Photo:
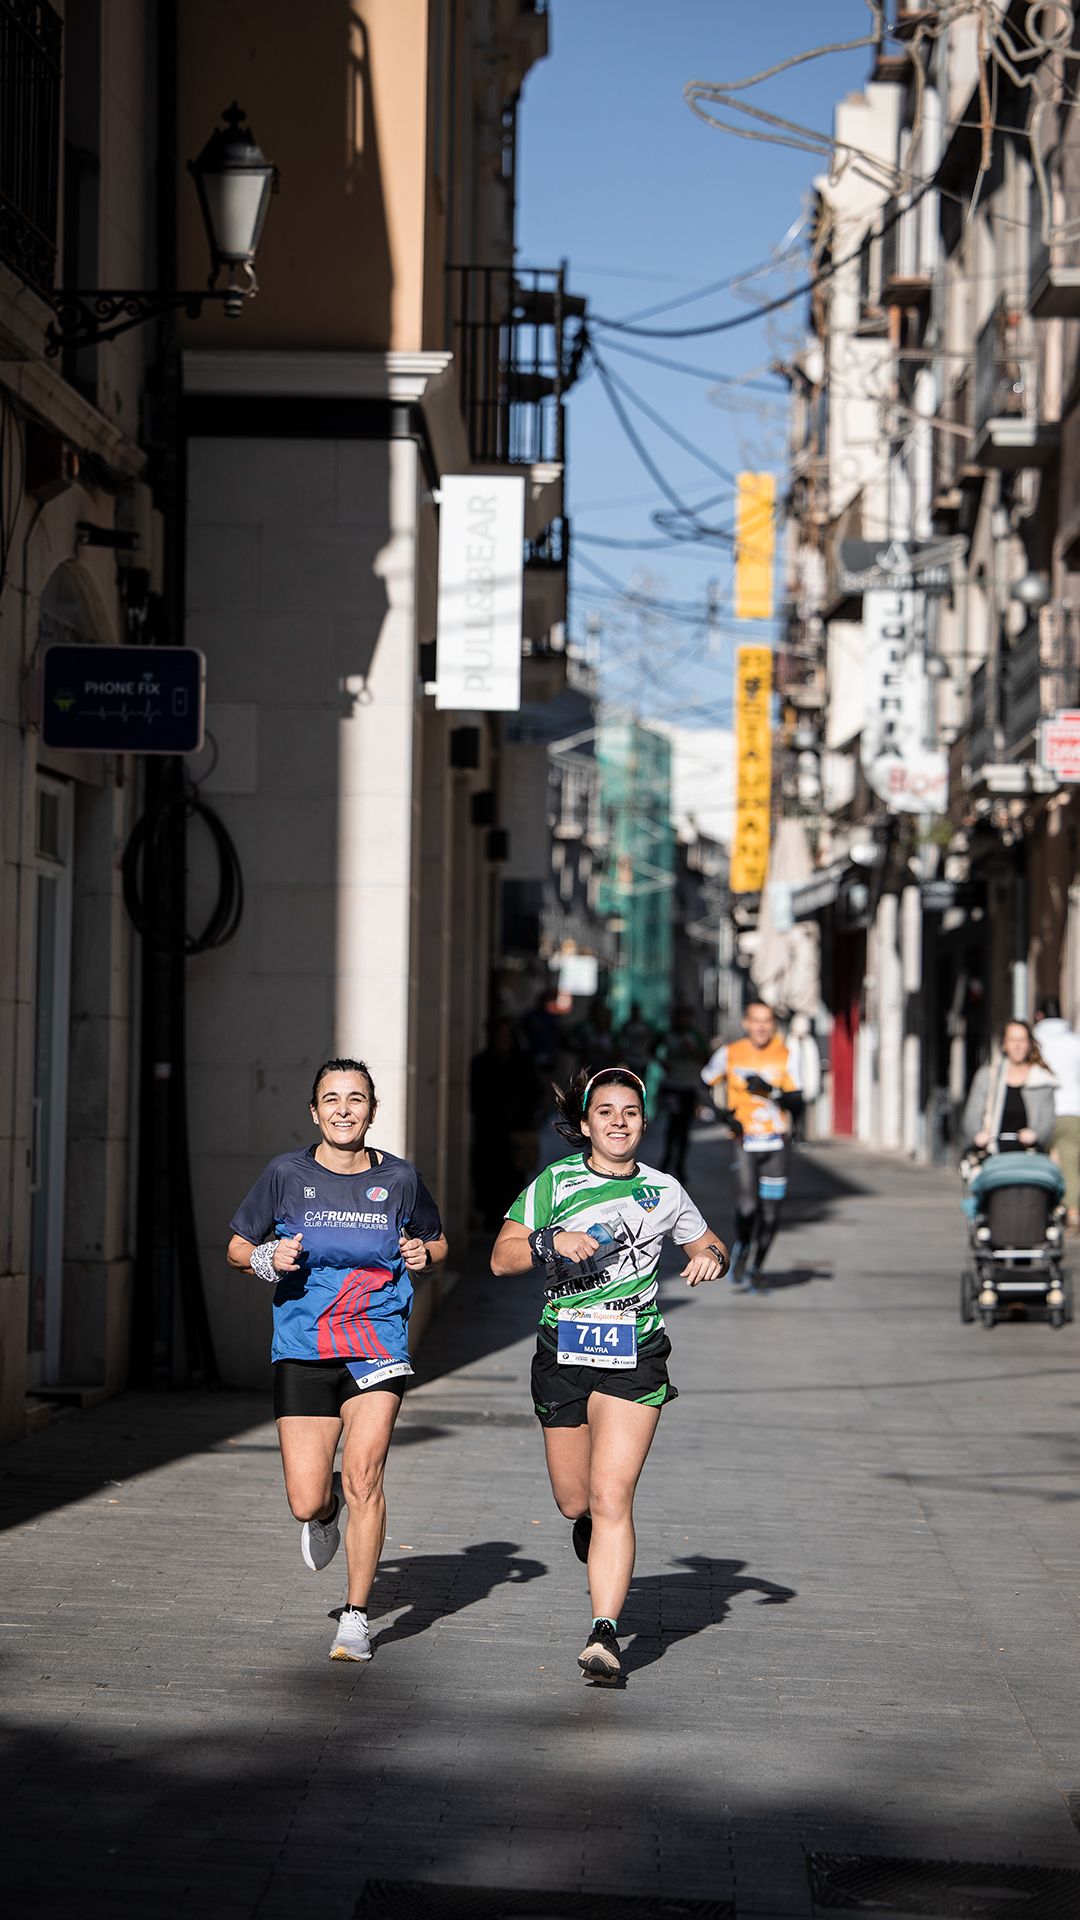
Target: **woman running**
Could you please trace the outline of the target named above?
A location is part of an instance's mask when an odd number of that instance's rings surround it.
[[[319,1141],[272,1160],[231,1221],[228,1264],[274,1284],[273,1337],[274,1406],[289,1506],[302,1527],[301,1552],[307,1567],[321,1572],[338,1551],[345,1508],[348,1592],[329,1657],[360,1662],[371,1657],[366,1608],[387,1525],[383,1481],[386,1458],[410,1363],[406,1328],[413,1298],[412,1275],[446,1259],[447,1247],[437,1207],[413,1165],[365,1143],[378,1104],[370,1071],[362,1060],[332,1059],[318,1068],[309,1106]],[[341,1432],[345,1432],[341,1472],[333,1472]]]
[[[659,1257],[666,1234],[688,1255],[682,1276],[691,1288],[724,1275],[727,1251],[676,1179],[635,1159],[646,1124],[644,1085],[637,1074],[622,1066],[575,1076],[565,1093],[557,1088],[558,1130],[577,1150],[542,1172],[510,1207],[490,1258],[495,1275],[514,1275],[538,1267],[547,1281],[532,1372],[532,1400],[543,1429],[548,1472],[557,1506],[573,1522],[573,1549],[587,1566],[594,1620],[578,1663],[587,1678],[611,1685],[621,1679],[617,1621],[634,1570],[635,1540],[632,1509],[635,1490],[664,1405],[677,1396],[665,1364],[671,1349],[657,1302]]]

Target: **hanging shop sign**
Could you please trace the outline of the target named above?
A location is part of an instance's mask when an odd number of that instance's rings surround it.
[[[896,812],[919,814],[942,814],[947,811],[949,795],[949,760],[944,750],[906,747],[902,754],[881,755],[867,770],[867,777],[873,791]]]
[[[883,544],[850,537],[840,541],[837,580],[842,592],[855,595],[884,591],[946,594],[951,591],[953,562],[965,549],[964,539],[954,538],[929,543],[893,541]]]
[[[524,476],[444,476],[440,489],[436,707],[442,710],[513,711],[520,707],[524,546]]]
[[[1062,784],[1080,784],[1080,709],[1062,709],[1040,723],[1038,731],[1038,764],[1049,772]]]
[[[740,472],[737,479],[734,604],[737,619],[771,619],[773,614],[773,584],[775,565],[775,476],[770,473]]]
[[[940,813],[948,808],[949,758],[943,750],[927,746],[929,687],[925,671],[922,625],[926,605],[921,592],[891,589],[866,591],[863,602],[864,650],[864,709],[860,748],[861,766],[871,790],[895,812]]]
[[[771,803],[771,708],[773,656],[770,648],[744,646],[737,648],[734,709],[736,769],[736,798],[729,885],[733,893],[759,893],[766,878],[769,853]]]
[[[203,745],[206,665],[203,651],[189,647],[118,647],[58,644],[44,650],[42,678],[42,741],[49,748],[86,752],[181,755],[198,752]]]

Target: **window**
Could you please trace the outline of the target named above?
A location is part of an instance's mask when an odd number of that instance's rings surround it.
[[[62,22],[48,0],[0,0],[0,258],[30,285],[47,294],[53,286],[56,260],[59,176],[59,134]]]

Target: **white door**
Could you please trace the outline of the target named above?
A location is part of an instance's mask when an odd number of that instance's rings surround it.
[[[36,798],[36,906],[33,1087],[31,1147],[31,1237],[28,1342],[28,1376],[30,1386],[55,1382],[59,1375],[64,1226],[71,960],[73,797],[70,785],[40,774]]]

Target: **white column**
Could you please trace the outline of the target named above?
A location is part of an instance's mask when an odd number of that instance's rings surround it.
[[[345,710],[338,727],[339,760],[335,1046],[343,1055],[366,1050],[378,1059],[379,1141],[393,1152],[407,1152],[410,938],[413,901],[412,827],[416,693],[416,566],[418,493],[417,448],[412,441],[398,440],[386,447],[389,473],[389,532],[373,567],[386,597],[368,680],[344,675]],[[358,499],[354,505],[358,518],[366,503]]]
[[[898,944],[899,899],[895,894],[886,893],[881,898],[877,914],[877,959],[880,1050],[879,1054],[877,1143],[886,1150],[898,1149],[902,1141],[903,983]]]
[[[922,1143],[923,1122],[921,1092],[922,1039],[917,1016],[917,1003],[922,990],[922,912],[920,889],[915,885],[905,887],[901,899],[901,961],[904,1002],[904,1030],[902,1042],[902,1141],[904,1152],[913,1157],[918,1156]]]

